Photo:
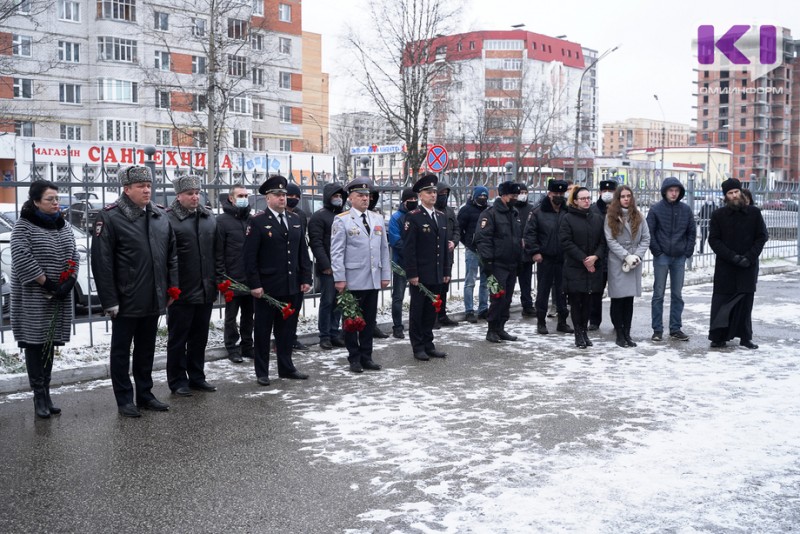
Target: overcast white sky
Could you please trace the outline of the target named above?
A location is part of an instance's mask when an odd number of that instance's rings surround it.
[[[620,44],[619,49],[598,63],[600,98],[600,122],[606,122],[634,117],[661,119],[661,112],[652,95],[658,94],[666,119],[694,125],[693,97],[696,61],[692,53],[692,40],[696,38],[698,25],[707,24],[726,29],[734,24],[773,24],[792,29],[794,38],[800,38],[800,12],[788,1],[762,0],[758,1],[732,0],[724,1],[674,0],[670,2],[611,0],[596,2],[569,0],[542,2],[534,0],[505,0],[501,2],[482,0],[464,0],[460,26],[463,31],[512,29],[510,25],[524,23],[528,31],[554,36],[567,34],[567,39],[602,52]],[[303,0],[303,29],[323,34],[323,68],[330,74],[331,88],[330,113],[354,110],[351,81],[342,75],[341,60],[346,56],[341,46],[341,36],[347,23],[369,24],[360,15],[366,12],[364,0]]]

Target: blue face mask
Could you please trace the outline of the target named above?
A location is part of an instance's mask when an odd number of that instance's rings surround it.
[[[249,203],[248,198],[236,198],[235,201],[235,206],[239,208],[244,208],[249,206]]]

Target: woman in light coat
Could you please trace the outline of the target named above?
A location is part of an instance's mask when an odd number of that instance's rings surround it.
[[[633,298],[641,296],[642,259],[649,246],[650,240],[648,225],[637,207],[633,193],[630,187],[623,185],[616,189],[612,202],[608,209],[604,225],[604,229],[608,250],[608,293],[611,300],[610,314],[616,333],[616,344],[622,347],[636,347],[630,336],[633,308]]]

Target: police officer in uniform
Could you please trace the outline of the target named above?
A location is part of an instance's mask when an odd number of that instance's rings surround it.
[[[365,370],[380,370],[381,366],[372,360],[373,334],[376,320],[379,289],[388,287],[391,277],[391,266],[384,220],[380,215],[369,210],[371,184],[369,178],[357,178],[345,186],[351,209],[336,216],[332,224],[330,255],[335,287],[340,293],[348,288],[358,302],[366,325],[361,332],[345,332],[344,336],[350,369],[353,373],[361,373]]]
[[[433,340],[433,327],[436,317],[436,310],[429,299],[419,287],[420,283],[435,294],[441,294],[444,286],[449,283],[452,263],[448,252],[447,217],[443,212],[436,210],[434,206],[437,198],[437,176],[427,173],[414,184],[413,191],[418,195],[420,206],[406,215],[403,236],[404,244],[403,255],[407,280],[410,285],[409,335],[414,357],[425,362],[431,358],[445,358],[447,353],[436,350]]]
[[[245,237],[244,258],[247,281],[254,299],[255,324],[254,333],[255,356],[254,361],[258,385],[270,385],[268,374],[270,339],[274,327],[275,332],[278,373],[279,377],[293,379],[307,379],[308,375],[297,370],[292,361],[292,344],[297,325],[297,312],[284,319],[281,310],[262,298],[265,293],[284,303],[293,303],[298,295],[309,291],[312,278],[307,243],[303,232],[304,228],[298,215],[286,211],[287,180],[279,175],[271,177],[260,186],[259,193],[266,196],[267,207],[263,213],[251,219]]]
[[[474,241],[482,264],[487,276],[494,275],[505,294],[499,298],[491,297],[488,318],[487,341],[498,343],[503,341],[516,341],[517,337],[506,332],[504,326],[510,316],[509,310],[516,280],[516,272],[522,256],[522,230],[518,212],[515,206],[520,192],[520,185],[510,181],[499,184],[498,193],[493,205],[482,212],[475,232]]]

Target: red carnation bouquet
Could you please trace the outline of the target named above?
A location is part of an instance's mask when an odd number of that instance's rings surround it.
[[[343,329],[347,332],[361,332],[366,326],[362,311],[355,296],[345,288],[337,297],[337,306],[341,309],[343,318]]]
[[[230,302],[234,297],[234,290],[246,293],[250,293],[250,288],[242,283],[227,278],[217,286],[219,291],[222,293],[226,302]],[[285,321],[287,319],[296,312],[291,303],[285,303],[277,300],[266,293],[264,293],[261,298],[266,300],[272,305],[280,310],[282,314],[282,317]]]
[[[440,294],[435,294],[422,284],[422,283],[418,283],[417,287],[432,301],[432,304],[436,312],[439,313],[443,302]],[[405,270],[393,261],[391,264],[392,271],[401,276],[407,278]]]
[[[51,356],[50,352],[53,347],[54,337],[59,315],[62,307],[61,303],[53,299],[55,303],[55,307],[49,323],[47,335],[43,349],[43,353],[45,356],[45,363],[49,364],[49,360]],[[67,258],[66,263],[66,269],[60,273],[58,283],[61,284],[67,281],[69,277],[76,273],[77,262]]]
[[[493,275],[487,276],[487,286],[491,294],[492,298],[499,299],[503,297],[506,293],[504,289],[500,285],[498,279]]]
[[[168,296],[172,299],[174,300],[178,300],[181,293],[181,291],[178,287],[172,286],[167,289]]]

